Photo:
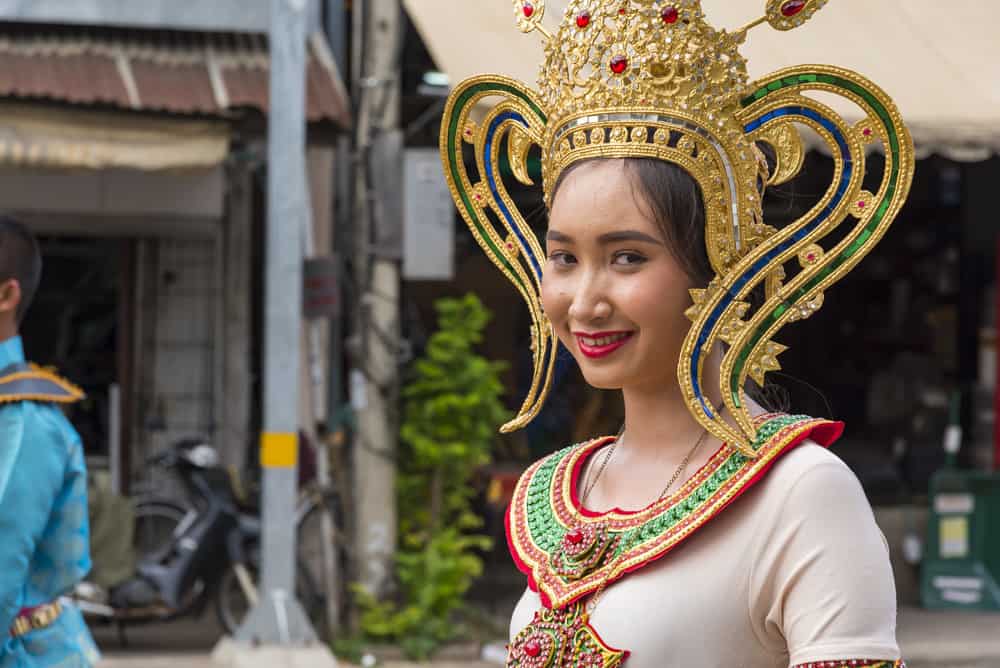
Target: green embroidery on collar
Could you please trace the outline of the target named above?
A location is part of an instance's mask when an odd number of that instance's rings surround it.
[[[697,487],[686,496],[649,519],[641,525],[622,531],[610,531],[611,535],[620,537],[609,560],[617,559],[621,554],[641,544],[659,537],[687,518],[748,463],[747,457],[734,450],[726,460]],[[578,444],[559,450],[542,462],[530,481],[527,493],[527,527],[530,538],[540,550],[550,555],[559,547],[566,532],[574,522],[575,518],[559,518],[553,502],[553,495],[563,493],[558,483],[553,490],[553,479],[561,462],[582,445]],[[802,415],[780,415],[770,419],[759,427],[752,448],[759,450],[784,428],[810,418]]]

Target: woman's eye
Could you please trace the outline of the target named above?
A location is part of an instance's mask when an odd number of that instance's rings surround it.
[[[641,254],[633,252],[620,252],[615,255],[613,260],[614,264],[625,266],[636,266],[645,262],[646,258]]]
[[[549,260],[555,264],[563,266],[574,264],[576,263],[575,257],[568,253],[561,251],[555,251],[549,254]]]

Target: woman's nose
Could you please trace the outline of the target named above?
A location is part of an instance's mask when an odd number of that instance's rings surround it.
[[[597,275],[588,275],[582,279],[576,290],[569,308],[570,320],[582,323],[605,320],[610,317],[613,310]]]

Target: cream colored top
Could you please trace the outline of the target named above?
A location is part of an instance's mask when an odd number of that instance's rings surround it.
[[[836,455],[808,441],[780,458],[765,478],[669,554],[609,586],[592,615],[592,625],[607,644],[616,649],[632,651],[623,668],[782,668],[815,661],[861,658],[891,660],[900,658],[895,638],[896,598],[887,545],[856,477]],[[526,590],[511,619],[511,640],[529,622],[541,603],[537,594]]]

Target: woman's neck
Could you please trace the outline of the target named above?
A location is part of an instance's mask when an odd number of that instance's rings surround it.
[[[623,396],[625,408],[625,433],[621,444],[632,455],[640,459],[672,460],[683,457],[703,434],[704,428],[694,419],[677,382],[660,383],[654,387],[623,387]],[[703,387],[719,388],[719,370],[722,354],[721,349],[716,349],[705,361]],[[706,399],[714,406],[721,406],[721,396],[716,388]]]

